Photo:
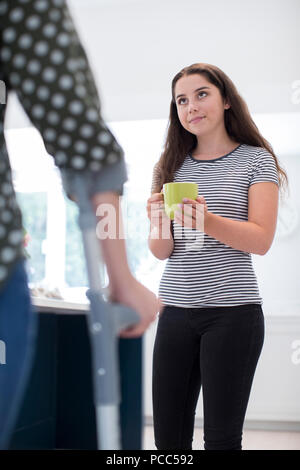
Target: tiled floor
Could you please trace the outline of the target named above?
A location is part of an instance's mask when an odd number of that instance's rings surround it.
[[[300,450],[300,432],[291,432],[244,430],[243,435],[243,450]],[[144,431],[144,450],[156,450],[153,434],[153,426],[145,426]],[[199,428],[195,428],[194,438],[193,443],[193,450],[199,450],[203,449],[203,430]]]

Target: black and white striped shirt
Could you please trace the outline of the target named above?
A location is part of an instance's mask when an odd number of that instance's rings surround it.
[[[172,220],[172,228],[174,240],[174,249],[166,264],[159,286],[159,294],[164,304],[190,308],[199,308],[223,306],[234,306],[252,303],[263,304],[260,294],[256,276],[253,268],[251,254],[231,247],[202,232],[181,226]],[[251,184],[270,181],[279,184],[277,168],[272,156],[265,148],[241,144],[230,153],[212,160],[198,160],[188,154],[180,168],[175,172],[174,182],[196,182],[198,186],[198,195],[204,196],[207,204],[208,211],[223,217],[238,221],[248,221],[248,190]],[[153,173],[152,190],[157,180],[157,166]]]

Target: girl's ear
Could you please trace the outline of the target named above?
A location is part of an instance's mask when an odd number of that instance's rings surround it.
[[[231,107],[229,102],[227,101],[225,101],[224,104],[224,109],[229,109]]]

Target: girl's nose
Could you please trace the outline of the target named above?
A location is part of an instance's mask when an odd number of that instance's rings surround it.
[[[198,109],[198,104],[196,102],[192,101],[190,101],[188,107],[188,111],[190,112],[197,111]]]

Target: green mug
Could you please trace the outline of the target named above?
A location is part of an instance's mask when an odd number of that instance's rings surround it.
[[[163,185],[164,205],[165,211],[168,217],[172,220],[174,219],[174,213],[178,208],[177,204],[182,203],[182,199],[185,198],[196,200],[198,196],[198,187],[197,183],[187,182],[173,182],[171,183],[166,183]]]

